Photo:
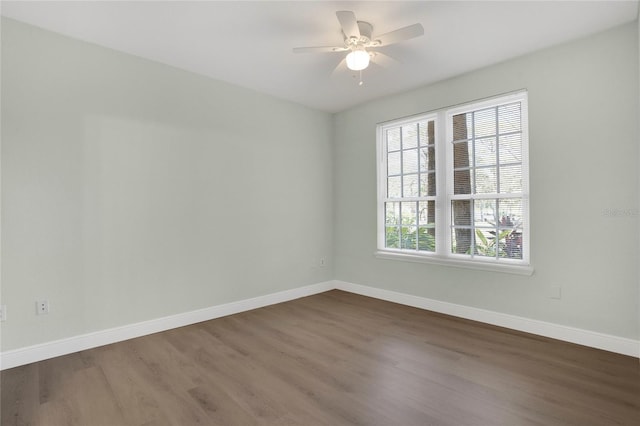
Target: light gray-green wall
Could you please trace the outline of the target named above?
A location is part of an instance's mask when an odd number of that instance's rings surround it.
[[[335,275],[337,279],[464,305],[635,339],[639,337],[638,310],[638,100],[638,45],[637,22],[583,39],[545,50],[402,94],[386,98],[334,115],[334,137]],[[379,259],[373,257],[376,246],[376,185],[375,137],[376,123],[512,91],[527,88],[529,95],[531,217],[531,259],[536,272],[530,277]],[[550,299],[553,286],[561,286],[561,300]]]
[[[332,260],[332,116],[187,72],[51,33],[8,19],[2,19],[2,303],[8,305],[8,320],[2,324],[2,351],[303,286],[332,279],[332,266],[318,267],[320,256]],[[51,312],[48,316],[35,316],[35,300],[48,298]]]
[[[332,278],[636,339],[639,335],[638,216],[638,149],[639,37],[636,23],[375,102],[331,116],[190,73],[67,38],[13,21],[2,19],[2,303],[8,305],[9,319],[1,325],[3,351],[324,281]],[[376,259],[375,125],[379,122],[523,88],[529,89],[533,277],[527,277]],[[36,317],[34,301],[49,298],[52,312],[47,317]],[[560,301],[548,297],[553,286],[563,288]],[[316,267],[322,256],[330,260],[328,268]]]

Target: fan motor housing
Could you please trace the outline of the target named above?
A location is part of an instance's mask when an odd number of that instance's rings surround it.
[[[343,33],[344,38],[346,47],[354,48],[360,46],[369,47],[372,43],[371,39],[373,27],[370,23],[363,21],[357,21],[358,29],[359,27],[360,36],[357,40],[355,37],[350,38],[345,34]]]

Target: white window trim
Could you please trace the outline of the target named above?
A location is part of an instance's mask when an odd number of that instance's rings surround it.
[[[424,263],[487,271],[509,273],[521,275],[532,275],[534,270],[530,262],[530,220],[529,207],[528,106],[526,90],[499,96],[427,113],[382,123],[377,126],[377,249],[375,256],[382,259]],[[453,148],[449,142],[452,138],[449,122],[453,115],[511,102],[520,101],[522,107],[521,122],[522,136],[522,166],[523,178],[522,187],[523,213],[526,218],[523,228],[523,238],[526,242],[523,248],[522,260],[503,259],[499,261],[488,258],[476,257],[472,259],[464,255],[450,253],[448,249],[451,245],[450,219],[451,215],[451,201],[453,197],[453,168],[448,165],[452,162]],[[400,126],[420,120],[431,120],[436,119],[435,129],[436,175],[437,186],[436,195],[436,253],[385,248],[385,220],[384,201],[386,197],[386,162],[384,138],[384,132],[387,128]]]
[[[514,274],[519,275],[531,276],[535,270],[531,265],[515,264],[509,264],[506,260],[501,263],[479,259],[473,260],[462,259],[451,257],[443,257],[433,254],[425,254],[427,255],[409,253],[391,249],[377,250],[374,254],[376,258],[399,261],[430,264],[468,269]]]

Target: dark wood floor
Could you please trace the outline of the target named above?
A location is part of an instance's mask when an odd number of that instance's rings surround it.
[[[590,425],[640,425],[640,365],[637,359],[416,309],[334,290],[326,293],[12,369],[2,371],[2,425],[232,425],[264,424],[269,425]]]

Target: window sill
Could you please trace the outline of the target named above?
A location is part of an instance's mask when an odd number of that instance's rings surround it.
[[[432,264],[444,266],[495,272],[507,273],[527,276],[531,276],[534,271],[533,267],[529,265],[511,264],[501,264],[482,261],[471,261],[459,259],[447,258],[432,256],[417,255],[406,253],[391,251],[382,251],[380,250],[374,253],[377,258],[391,260]]]

